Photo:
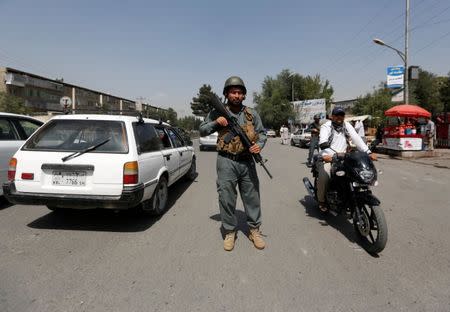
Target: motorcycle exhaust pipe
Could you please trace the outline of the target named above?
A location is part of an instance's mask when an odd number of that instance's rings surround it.
[[[315,191],[313,186],[309,179],[306,177],[304,177],[303,180],[303,182],[307,191],[308,191],[309,195],[313,197],[314,199],[315,197]]]

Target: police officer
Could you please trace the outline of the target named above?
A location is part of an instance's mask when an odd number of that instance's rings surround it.
[[[319,144],[318,146],[319,141],[320,127],[320,114],[316,114],[315,116],[314,114],[314,122],[310,124],[309,129],[311,132],[311,138],[310,142],[309,151],[307,162],[307,165],[310,167],[312,164],[312,160],[314,153],[315,149],[319,150]]]
[[[229,143],[225,143],[225,138],[229,132],[227,119],[219,115],[217,111],[213,110],[209,113],[200,126],[200,136],[206,136],[218,130],[217,152],[217,188],[219,199],[220,214],[223,228],[225,232],[224,249],[230,252],[234,247],[238,221],[235,214],[237,194],[236,186],[238,186],[247,217],[247,223],[250,229],[249,238],[257,249],[265,249],[265,243],[259,229],[261,222],[261,215],[259,183],[255,165],[251,153],[258,154],[264,146],[266,141],[265,131],[259,115],[256,111],[242,104],[245,99],[247,90],[241,78],[234,76],[227,79],[224,86],[223,94],[227,100],[227,108],[237,120],[253,144],[250,149],[246,150],[238,136],[234,137]]]

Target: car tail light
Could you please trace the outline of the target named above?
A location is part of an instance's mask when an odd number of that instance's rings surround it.
[[[15,158],[11,158],[9,162],[8,173],[8,181],[13,181],[15,178],[17,163],[17,159]]]
[[[124,164],[123,179],[123,184],[137,184],[138,182],[138,165],[137,161],[132,161],[134,162],[128,162]]]
[[[21,177],[23,181],[24,180],[34,180],[34,174],[32,173],[22,173]]]

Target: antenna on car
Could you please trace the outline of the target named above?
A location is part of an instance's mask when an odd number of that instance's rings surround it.
[[[138,123],[144,123],[144,121],[143,117],[142,112],[139,112],[137,117],[138,121]]]

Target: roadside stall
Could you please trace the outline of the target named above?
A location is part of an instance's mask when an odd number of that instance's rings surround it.
[[[400,151],[418,151],[422,150],[424,136],[424,132],[420,130],[420,123],[421,125],[420,119],[431,117],[431,113],[424,109],[415,105],[406,104],[402,105],[398,105],[391,108],[384,113],[387,118],[386,125],[384,131],[383,144],[383,148]]]

